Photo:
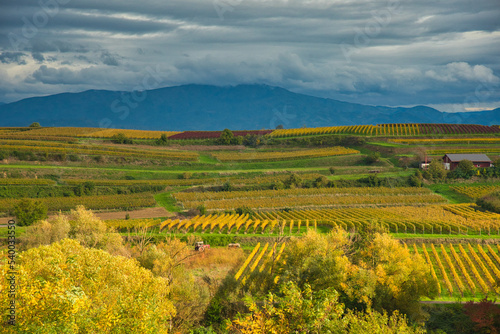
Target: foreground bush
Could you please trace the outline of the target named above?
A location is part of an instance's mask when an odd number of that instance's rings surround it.
[[[312,333],[357,333],[361,334],[370,333],[398,334],[425,333],[422,329],[408,326],[405,317],[396,312],[391,316],[370,310],[363,312],[354,312],[346,310],[343,304],[339,302],[338,294],[333,288],[314,293],[307,284],[302,292],[292,281],[281,286],[280,296],[270,294],[260,309],[251,299],[246,301],[251,313],[239,316],[234,320],[227,323],[226,327],[229,332],[246,334],[257,333]]]
[[[113,256],[102,250],[90,249],[84,247],[74,240],[65,239],[52,245],[34,248],[20,254],[18,260],[18,273],[16,277],[16,303],[17,325],[3,327],[3,333],[167,333],[172,318],[175,314],[175,309],[168,298],[169,290],[167,279],[155,277],[151,272],[139,266],[137,261],[118,256]],[[6,263],[1,264],[0,305],[9,305],[10,301],[6,292],[9,283]],[[7,319],[5,309],[2,318]]]

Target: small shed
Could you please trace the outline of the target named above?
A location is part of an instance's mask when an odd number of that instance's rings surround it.
[[[464,160],[468,160],[472,162],[475,167],[482,168],[491,167],[492,163],[490,158],[484,154],[447,154],[443,157],[444,167],[448,170],[452,170],[456,169],[460,161]]]

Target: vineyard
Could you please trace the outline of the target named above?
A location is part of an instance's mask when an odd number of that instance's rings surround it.
[[[497,148],[483,148],[463,149],[459,149],[455,148],[449,149],[428,149],[427,148],[426,153],[430,155],[440,155],[458,153],[490,153],[500,153],[500,147],[495,147]]]
[[[275,263],[279,263],[282,254],[285,248],[285,242],[280,246],[275,243],[271,246],[267,242],[262,248],[259,242],[253,249],[237,272],[234,277],[242,285],[257,283],[247,279],[257,268],[259,272],[266,272],[271,274]],[[279,278],[279,276],[275,276],[274,281],[276,282]]]
[[[101,138],[110,138],[116,135],[121,134],[125,135],[127,138],[138,139],[159,139],[163,134],[169,137],[181,133],[177,131],[156,131],[134,130],[112,129],[102,129],[102,130],[79,135],[80,137]]]
[[[274,190],[219,192],[187,193],[177,193],[173,196],[186,208],[195,208],[203,204],[208,210],[224,210],[247,206],[256,209],[273,209],[295,207],[309,207],[313,206],[334,207],[381,205],[402,205],[442,203],[446,201],[441,196],[433,194],[428,188],[368,188],[357,187],[355,188],[305,188]]]
[[[451,186],[450,189],[458,193],[463,194],[473,199],[477,199],[492,193],[498,190],[500,190],[500,185],[481,185],[479,186]]]
[[[9,141],[0,141],[0,144],[3,150],[20,151],[25,152],[49,154],[78,154],[95,155],[116,156],[125,157],[148,158],[189,161],[193,161],[198,159],[198,153],[194,152],[166,150],[143,150],[102,145],[88,145],[72,144],[57,142],[38,142],[26,140],[11,140]]]
[[[174,140],[195,139],[215,139],[220,137],[222,131],[186,131],[171,136],[168,138]],[[247,131],[231,131],[235,137],[242,137],[248,135],[265,135],[269,134],[273,132],[273,130],[251,130]]]
[[[0,178],[0,185],[55,185],[55,181],[48,179],[36,179],[16,178]]]
[[[500,246],[487,245],[484,247],[479,244],[473,246],[469,244],[465,247],[461,244],[456,245],[450,244],[446,245],[440,244],[438,248],[433,244],[428,245],[423,244],[419,247],[414,244],[409,249],[412,253],[422,255],[431,269],[431,274],[438,282],[438,292],[442,296],[479,297],[490,295],[497,295],[500,290],[500,258],[499,254]],[[237,272],[234,277],[242,285],[253,283],[246,279],[258,268],[259,272],[266,271],[270,272],[273,264],[279,262],[285,246],[283,243],[278,251],[276,243],[271,246],[267,243],[262,247],[259,242],[253,249]],[[276,276],[275,281],[280,277]]]
[[[500,144],[500,138],[442,138],[434,139],[430,138],[412,139],[408,139],[391,139],[390,141],[395,143],[412,144],[418,144],[422,145],[427,144]]]
[[[500,248],[498,245],[492,246],[488,244],[484,247],[479,244],[472,246],[468,243],[465,247],[461,244],[456,245],[450,244],[445,245],[441,244],[437,247],[432,244],[428,245],[422,244],[420,250],[414,243],[413,247],[409,247],[412,252],[423,255],[426,261],[431,267],[431,273],[438,280],[440,285],[439,289],[441,296],[451,296],[458,295],[462,297],[471,297],[491,295],[497,295],[500,291],[500,258],[499,254]]]
[[[110,138],[120,133],[124,134],[127,138],[142,139],[158,139],[164,133],[167,137],[180,133],[177,131],[153,131],[139,130],[117,129],[94,128],[74,127],[44,127],[42,128],[19,128],[7,129],[4,131],[0,131],[0,136],[15,136],[20,138],[18,139],[35,139],[39,137],[53,138],[62,137],[70,138],[77,137],[100,138]]]
[[[277,181],[285,181],[290,175],[290,173],[279,173],[281,174],[257,176],[248,176],[242,175],[230,176],[222,175],[218,177],[202,178],[175,179],[153,180],[122,180],[100,179],[92,179],[93,183],[98,186],[117,186],[140,185],[150,185],[179,186],[200,185],[204,185],[208,184],[213,185],[220,185],[228,181],[238,185],[253,184],[251,185],[270,184]],[[88,179],[64,179],[60,182],[70,185],[79,185],[89,181]],[[313,180],[321,176],[321,174],[315,173],[303,173],[299,176],[304,180]],[[0,186],[4,180],[9,180],[0,178]],[[19,180],[13,182],[23,182]]]
[[[272,234],[283,233],[289,235],[299,235],[309,228],[316,229],[320,226],[330,228],[338,227],[348,230],[360,230],[373,225],[381,226],[391,233],[457,235],[500,235],[500,214],[478,211],[474,204],[454,204],[450,205],[404,206],[373,208],[310,209],[306,210],[277,211],[255,212],[251,218],[248,214],[242,215],[225,213],[197,216],[191,219],[168,219],[160,224],[160,229],[167,232],[188,233],[261,234]]]
[[[277,152],[235,152],[237,153],[229,152],[222,152],[212,153],[213,156],[220,161],[271,161],[293,159],[315,158],[322,157],[353,154],[359,154],[360,152],[356,150],[342,147],[331,147],[333,148],[313,149],[283,152],[275,151]]]
[[[46,205],[49,211],[67,211],[74,208],[78,205],[82,205],[89,209],[96,210],[119,209],[126,210],[136,208],[151,207],[156,205],[153,195],[148,193],[138,193],[140,194],[120,195],[107,195],[93,196],[71,197],[52,197],[37,199]],[[14,206],[18,204],[20,200],[16,199],[0,199],[0,212],[13,212]]]
[[[275,137],[289,137],[313,135],[336,134],[349,134],[375,136],[407,136],[430,135],[441,135],[445,134],[449,135],[460,134],[493,134],[500,133],[500,128],[494,126],[472,125],[448,124],[411,124],[406,123],[402,124],[380,124],[376,126],[372,125],[338,126],[311,128],[287,129],[275,130],[268,136]]]
[[[141,228],[150,228],[158,226],[161,224],[161,219],[153,218],[149,218],[145,219],[130,219],[126,220],[120,219],[110,220],[106,220],[106,224],[110,227],[120,230],[123,229],[128,229],[126,230]]]

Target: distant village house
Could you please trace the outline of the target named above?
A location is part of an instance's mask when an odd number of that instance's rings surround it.
[[[490,158],[484,154],[446,154],[443,159],[444,166],[446,170],[453,170],[457,168],[460,161],[464,160],[468,160],[472,162],[476,168],[486,168],[492,166],[492,162]]]

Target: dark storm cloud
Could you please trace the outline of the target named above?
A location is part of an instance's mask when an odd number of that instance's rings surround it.
[[[44,56],[42,56],[44,55],[38,52],[32,52],[32,58],[38,61],[39,62],[41,62],[45,60]]]
[[[26,64],[25,59],[24,61],[25,54],[21,52],[2,52],[0,55],[0,62],[5,64],[16,63],[20,65],[22,65]]]
[[[452,0],[448,1],[426,0],[417,1],[403,0],[378,1],[358,0],[168,0],[130,1],[118,0],[42,0],[38,2],[26,0],[0,4],[0,49],[3,53],[28,52],[31,56],[1,62],[11,67],[18,63],[19,69],[9,68],[9,85],[0,86],[0,95],[12,100],[37,94],[46,88],[48,92],[93,88],[114,89],[131,89],[141,81],[147,66],[161,65],[166,85],[197,83],[228,85],[243,83],[262,83],[284,87],[297,92],[358,102],[383,105],[434,104],[460,104],[481,85],[498,88],[500,73],[500,7],[497,0]],[[499,88],[482,97],[483,103],[498,103],[500,98]],[[58,7],[48,10],[45,5],[50,1]]]

